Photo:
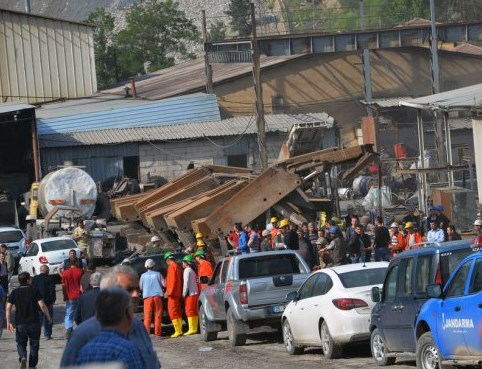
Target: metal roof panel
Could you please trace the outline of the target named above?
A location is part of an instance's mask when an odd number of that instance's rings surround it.
[[[26,103],[16,102],[12,102],[14,103],[4,103],[0,104],[0,114],[13,112],[21,110],[32,109],[36,108],[35,107]]]

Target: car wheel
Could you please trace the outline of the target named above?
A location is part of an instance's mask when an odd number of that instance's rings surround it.
[[[199,310],[199,325],[201,340],[206,342],[216,340],[217,338],[217,332],[208,331],[208,327],[210,322],[206,315],[203,305],[200,305]]]
[[[303,347],[299,346],[296,346],[294,338],[291,329],[290,325],[287,319],[285,319],[282,326],[282,332],[284,344],[287,352],[291,355],[295,355],[300,354],[304,351]]]
[[[418,339],[416,349],[416,362],[417,368],[426,369],[442,369],[441,360],[438,350],[434,342],[431,332],[426,332]]]
[[[372,356],[378,366],[383,366],[392,365],[396,362],[394,357],[387,357],[388,353],[387,347],[386,347],[384,338],[380,332],[379,329],[375,329],[372,333],[370,343]]]
[[[341,356],[341,347],[334,342],[329,331],[326,321],[323,321],[321,328],[321,342],[323,351],[325,358],[330,359],[335,359]]]
[[[243,323],[236,320],[232,312],[231,308],[228,308],[227,313],[227,325],[228,335],[231,346],[243,346],[246,342],[246,335],[243,331]]]

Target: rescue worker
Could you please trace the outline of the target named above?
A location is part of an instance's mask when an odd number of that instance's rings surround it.
[[[473,224],[473,229],[476,237],[475,238],[472,243],[472,246],[478,246],[482,245],[482,220],[480,219],[476,219]]]
[[[213,270],[213,265],[208,261],[206,259],[206,254],[204,250],[200,249],[194,254],[195,260],[197,261],[198,265],[198,277],[200,282],[201,277],[205,276],[211,278],[213,274],[214,268]],[[203,283],[199,282],[199,293],[208,285]]]
[[[404,251],[405,247],[405,240],[402,233],[399,230],[399,224],[395,222],[391,224],[389,234],[390,232],[390,241],[389,248],[391,251],[391,255],[392,257]]]
[[[162,241],[160,237],[156,235],[154,236],[152,236],[150,241],[146,246],[146,248],[145,253],[148,255],[155,254],[159,254],[161,251]]]
[[[348,254],[348,250],[345,242],[344,241],[343,236],[338,226],[331,226],[329,231],[331,240],[330,244],[325,247],[322,252],[328,251],[330,257],[333,262],[333,265],[341,265],[348,264],[349,262]]]
[[[73,239],[77,242],[79,247],[84,253],[87,257],[89,261],[92,260],[92,252],[90,244],[91,238],[90,232],[89,231],[85,229],[84,223],[81,219],[77,222],[77,226],[74,230],[73,235]]]
[[[154,335],[161,338],[162,332],[162,325],[163,295],[164,297],[163,288],[166,284],[164,277],[159,272],[152,269],[157,265],[153,259],[147,259],[145,263],[146,272],[141,275],[139,284],[142,291],[144,304],[144,325],[149,335],[150,334],[152,319],[154,316]]]
[[[188,321],[189,330],[183,335],[189,335],[196,334],[198,329],[198,310],[197,308],[199,293],[197,281],[197,276],[194,270],[194,258],[190,255],[184,256],[182,264],[184,269],[183,276],[183,291],[182,293],[184,300],[185,311]]]
[[[423,242],[422,236],[419,231],[414,229],[414,223],[410,221],[407,221],[404,227],[405,231],[406,231],[405,242],[405,246],[404,251],[414,247],[417,244],[419,244]]]
[[[166,282],[166,288],[165,295],[168,300],[168,313],[176,332],[170,336],[173,338],[182,336],[182,320],[181,301],[183,284],[182,281],[182,271],[176,261],[172,252],[168,252],[163,256],[168,266]]]
[[[280,228],[279,229],[273,243],[273,249],[276,250],[286,249],[285,241],[284,239],[286,236],[290,231],[290,223],[288,219],[282,219],[279,223]]]
[[[273,249],[275,249],[275,244],[277,235],[280,233],[279,230],[278,225],[277,227],[278,219],[275,217],[271,217],[270,221],[270,225],[265,229],[268,229],[271,235],[270,242],[272,246]]]
[[[212,252],[202,240],[198,240],[196,244],[197,248],[196,252],[197,251],[201,250],[205,252],[206,256],[206,259],[213,265],[215,265],[216,264],[214,256]]]

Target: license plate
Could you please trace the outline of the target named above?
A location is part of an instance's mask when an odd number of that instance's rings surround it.
[[[272,306],[271,310],[272,310],[273,313],[277,313],[284,312],[285,308],[285,306],[284,305],[281,305],[277,306]]]

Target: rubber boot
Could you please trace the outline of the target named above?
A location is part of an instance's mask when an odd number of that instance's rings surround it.
[[[171,338],[175,338],[183,335],[182,328],[182,319],[176,319],[172,320],[172,322],[173,325],[175,330],[175,333],[171,335]]]
[[[196,316],[194,317],[188,317],[189,330],[183,335],[192,335],[197,333],[198,329],[198,317]]]

